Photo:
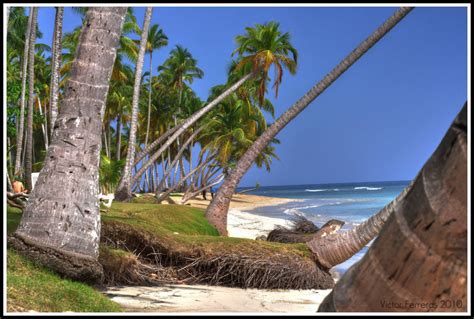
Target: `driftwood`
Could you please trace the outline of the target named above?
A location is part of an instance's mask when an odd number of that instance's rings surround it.
[[[7,190],[7,202],[10,206],[22,209],[26,206],[26,202],[28,199],[29,195],[25,193],[18,193],[8,192]]]
[[[282,226],[278,226],[268,234],[267,241],[286,243],[304,243],[309,241],[315,237],[313,236],[323,236],[338,231],[344,224],[344,222],[334,219],[330,220],[320,228],[310,221],[305,217],[301,215],[296,215],[293,220],[293,224],[291,228],[287,228]]]

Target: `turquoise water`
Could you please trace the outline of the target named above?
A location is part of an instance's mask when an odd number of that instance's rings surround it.
[[[296,214],[302,214],[317,225],[321,226],[330,219],[337,219],[346,222],[341,231],[347,230],[359,224],[377,212],[391,201],[408,185],[410,181],[398,181],[394,182],[377,182],[355,183],[324,184],[279,186],[266,186],[247,193],[272,197],[293,198],[303,200],[275,206],[261,207],[254,209],[252,213],[270,217],[289,219]],[[363,256],[368,249],[369,244],[349,260],[335,267],[336,271],[342,274]]]

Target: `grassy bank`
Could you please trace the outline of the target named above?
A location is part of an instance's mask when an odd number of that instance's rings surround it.
[[[151,276],[188,283],[199,283],[248,288],[289,288],[296,289],[319,288],[331,288],[333,284],[331,276],[317,268],[306,245],[302,244],[286,244],[245,239],[220,237],[215,229],[206,220],[202,209],[176,205],[159,205],[151,203],[149,198],[141,198],[132,203],[115,202],[107,212],[101,214],[102,221],[101,247],[99,260],[104,267],[104,272],[110,283],[135,284],[144,283],[136,278]],[[8,310],[13,311],[119,311],[119,307],[110,301],[99,292],[84,284],[62,279],[50,271],[31,263],[11,250],[8,250]],[[8,233],[15,230],[21,218],[21,211],[8,208]]]
[[[61,278],[56,274],[45,268],[34,264],[11,249],[7,249],[7,310],[10,312],[23,312],[32,310],[39,312],[62,312],[66,311],[79,312],[119,312],[122,310],[121,306],[110,300],[98,291],[85,284]],[[21,218],[21,211],[17,209],[8,207],[7,229],[9,233],[15,230]]]

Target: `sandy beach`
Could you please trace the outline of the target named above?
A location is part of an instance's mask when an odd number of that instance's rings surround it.
[[[249,213],[254,208],[265,206],[272,206],[300,200],[294,199],[270,197],[247,194],[235,194],[232,199],[228,215],[228,233],[229,237],[233,237],[253,239],[262,235],[266,235],[278,225],[286,226],[290,224],[287,220],[262,216]],[[207,201],[200,196],[187,202],[191,206],[206,209],[210,202],[210,194]],[[178,203],[182,196],[176,195],[171,197]]]
[[[240,312],[314,314],[325,296],[329,294],[331,290],[282,290],[252,289],[233,288],[218,286],[194,285],[164,285],[159,287],[110,287],[103,291],[107,296],[124,307],[128,312],[164,312],[168,313],[197,312],[217,313],[224,312]],[[288,220],[273,218],[251,214],[251,209],[263,206],[272,206],[299,200],[294,199],[266,197],[247,194],[238,194],[233,196],[228,216],[228,231],[230,237],[235,237],[253,239],[261,235],[266,235],[277,225],[289,225]],[[206,208],[210,201],[199,198],[187,202],[193,207]],[[172,198],[178,202],[181,196],[176,195]]]

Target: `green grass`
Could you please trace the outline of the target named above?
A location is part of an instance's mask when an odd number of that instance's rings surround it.
[[[31,262],[11,249],[7,249],[7,307],[9,312],[22,312],[31,310],[39,312],[62,312],[66,311],[79,312],[122,312],[121,306],[105,297],[102,293],[85,284],[62,278],[48,269],[37,265]],[[9,234],[17,228],[21,218],[21,212],[18,208],[7,207],[7,230]]]
[[[91,287],[85,284],[61,278],[57,275],[46,268],[36,265],[14,251],[8,248],[7,263],[7,303],[8,311],[25,311],[32,310],[40,312],[62,312],[66,311],[79,312],[118,312],[122,311],[122,307],[110,300],[105,296]]]
[[[150,198],[141,198],[133,203],[114,202],[108,212],[101,214],[102,221],[106,223],[110,221],[114,221],[131,225],[138,230],[142,229],[151,232],[159,239],[170,244],[175,250],[199,248],[211,254],[250,253],[262,253],[299,255],[304,258],[310,257],[311,253],[305,244],[285,244],[236,238],[220,237],[216,229],[207,222],[204,215],[204,210],[187,206],[173,205],[162,205],[152,204]],[[35,265],[13,251],[8,249],[8,268],[7,279],[8,305],[9,311],[21,311],[30,310],[52,312],[72,311],[77,312],[120,311],[120,307],[92,288],[84,284],[63,279],[46,269]],[[7,229],[9,234],[16,229],[21,219],[21,210],[8,207],[7,214]],[[119,250],[110,251],[116,254],[126,253]]]
[[[177,246],[188,246],[199,247],[207,251],[250,252],[257,250],[261,251],[264,250],[281,253],[294,253],[303,257],[310,257],[311,253],[305,244],[286,244],[238,238],[220,237],[216,229],[208,223],[205,217],[205,212],[203,209],[177,205],[165,205],[149,204],[149,198],[144,196],[132,203],[113,202],[112,206],[107,214],[102,214],[102,218],[104,222],[113,220],[147,230],[153,233],[158,237]]]

